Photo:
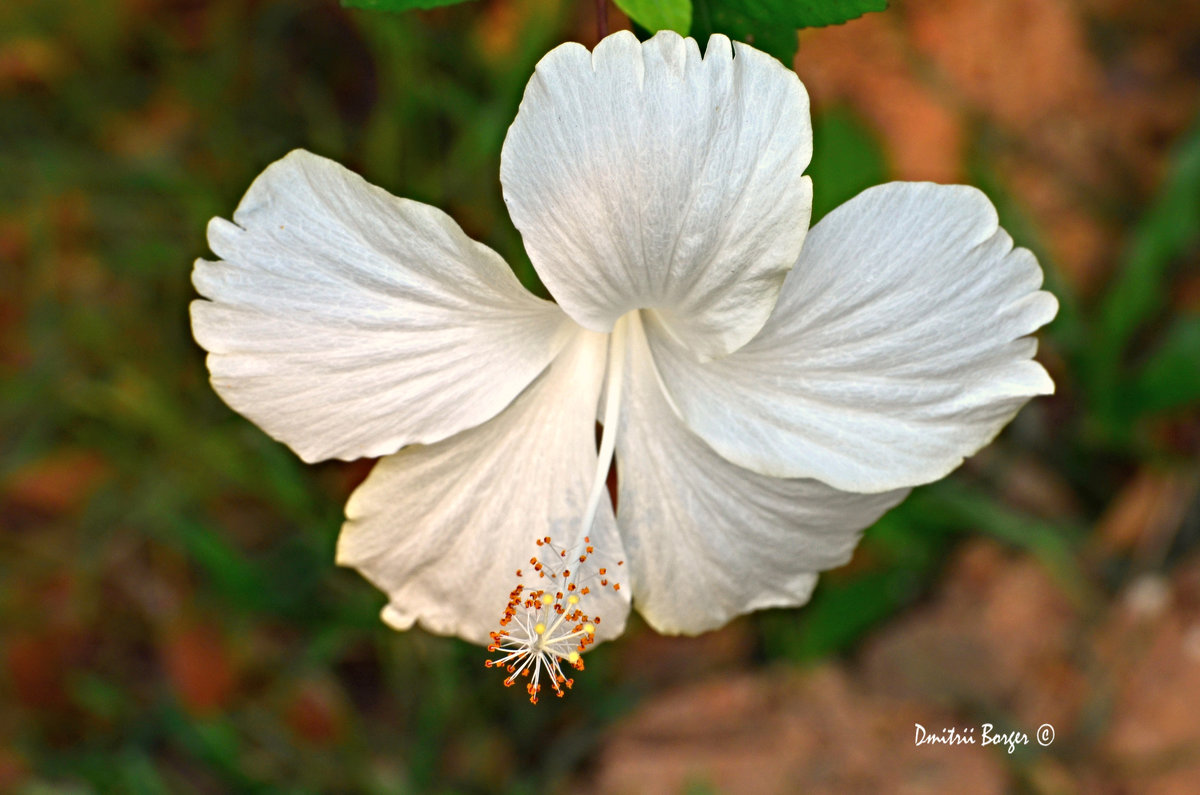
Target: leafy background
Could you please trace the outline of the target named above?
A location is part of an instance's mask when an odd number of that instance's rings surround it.
[[[0,792],[27,793],[844,791],[848,789],[1191,792],[1200,772],[1200,356],[1200,7],[1183,0],[929,0],[801,34],[794,64],[814,97],[817,214],[886,178],[970,181],[991,194],[1014,237],[1038,253],[1064,309],[1044,334],[1041,354],[1060,391],[1027,407],[1000,439],[948,480],[922,489],[870,530],[851,564],[825,577],[810,607],[757,614],[698,638],[660,638],[635,620],[623,640],[596,649],[570,697],[532,707],[483,667],[481,649],[416,631],[398,635],[379,623],[380,594],[331,560],[343,502],[371,463],[304,465],[216,399],[186,322],[191,260],[205,254],[206,219],[229,214],[254,175],[297,145],[335,158],[396,193],[446,208],[472,236],[499,250],[533,289],[536,281],[502,205],[497,176],[500,145],[536,59],[561,40],[596,41],[592,3],[492,0],[399,15],[312,1],[17,0],[0,6]],[[1047,721],[1058,731],[1053,746],[913,748],[913,726],[976,726],[985,721],[1030,733]],[[793,21],[763,28],[750,12],[771,3],[695,1],[692,22],[748,36],[789,60]],[[610,8],[612,30],[629,23]]]

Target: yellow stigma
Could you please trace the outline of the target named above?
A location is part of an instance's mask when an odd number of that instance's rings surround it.
[[[585,624],[583,628],[586,633],[590,635],[595,633],[595,626],[591,622]]]
[[[576,605],[579,601],[579,597],[573,594],[568,597],[567,601],[571,606]]]
[[[534,630],[536,634],[541,635],[546,631],[546,625],[540,622],[535,625]]]
[[[551,595],[547,593],[542,596],[541,600],[544,605],[549,605],[555,600]]]
[[[567,662],[571,664],[575,664],[580,658],[579,652],[575,651],[571,651],[566,657]]]

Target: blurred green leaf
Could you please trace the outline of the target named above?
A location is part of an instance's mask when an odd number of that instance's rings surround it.
[[[920,512],[927,522],[947,532],[979,532],[1029,552],[1042,563],[1067,594],[1081,602],[1087,598],[1087,580],[1080,569],[1077,549],[1085,534],[1082,528],[1058,521],[1052,523],[1009,508],[995,500],[994,496],[965,486],[952,478],[915,491],[910,497],[906,507]]]
[[[1132,444],[1137,415],[1167,406],[1139,388],[1129,367],[1130,344],[1164,312],[1171,289],[1172,267],[1187,259],[1200,242],[1200,123],[1178,145],[1167,177],[1157,197],[1135,226],[1119,270],[1098,308],[1090,335],[1080,340],[1074,363],[1089,395],[1086,425],[1088,435],[1108,447],[1127,448]],[[1164,376],[1155,375],[1148,388],[1173,390],[1165,385]]]
[[[264,592],[262,572],[239,551],[234,548],[217,532],[193,522],[180,522],[186,528],[184,532],[174,534],[174,540],[183,545],[192,561],[209,576],[211,585],[214,590],[241,608],[262,608],[264,599],[273,596]]]
[[[886,181],[888,172],[882,149],[868,128],[848,111],[836,109],[813,119],[813,159],[808,171],[813,181],[814,199],[812,220],[814,224],[828,212],[870,186]]]
[[[812,600],[798,612],[775,611],[764,614],[759,620],[765,648],[770,656],[802,662],[813,660],[851,647],[873,628],[918,598],[931,573],[942,558],[950,531],[929,522],[922,509],[909,501],[884,515],[867,531],[856,556],[862,568],[856,572],[836,571],[822,577]]]
[[[452,5],[468,1],[466,0],[341,0],[341,5],[347,7],[395,12],[401,12],[416,9],[430,9]]]
[[[1116,360],[1140,325],[1160,310],[1168,292],[1165,283],[1170,265],[1200,240],[1200,124],[1197,124],[1179,146],[1169,175],[1158,197],[1136,226],[1124,262],[1124,266],[1113,282],[1100,309],[1099,345],[1095,354],[1109,361]]]
[[[190,755],[207,763],[210,768],[222,773],[231,787],[237,792],[258,791],[262,789],[240,765],[240,743],[234,721],[227,717],[217,718],[197,719],[172,703],[159,704],[158,722],[164,731],[165,739]]]
[[[801,612],[777,611],[765,614],[760,620],[764,630],[764,643],[770,656],[800,662],[816,660],[848,647],[863,637],[868,630],[913,600],[919,592],[920,578],[913,569],[893,567],[841,580],[826,578],[820,582],[814,598]]]
[[[120,782],[119,787],[121,791],[135,795],[169,795],[171,790],[157,770],[153,759],[145,753],[132,750],[123,754],[114,761],[116,775]]]
[[[614,0],[615,5],[636,22],[650,32],[661,30],[672,30],[686,36],[692,23],[692,0]]]
[[[1143,368],[1135,390],[1139,413],[1152,413],[1170,410],[1200,401],[1200,316],[1193,315],[1178,319],[1167,332],[1163,341]]]
[[[731,38],[745,42],[773,55],[790,67],[797,49],[797,29],[843,23],[869,12],[886,10],[888,0],[693,0],[692,35],[703,44],[712,33],[723,33]]]

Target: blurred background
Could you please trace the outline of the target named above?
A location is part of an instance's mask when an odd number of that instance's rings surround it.
[[[295,146],[333,157],[392,192],[438,206],[507,259],[531,288],[540,290],[502,203],[498,179],[499,149],[536,59],[563,40],[596,41],[592,2],[490,0],[399,16],[291,0],[9,0],[0,10],[0,793],[788,792],[793,791],[1194,792],[1200,771],[1200,4],[1181,0],[911,0],[839,27],[802,32],[795,67],[813,95],[817,215],[869,185],[894,178],[973,183],[989,192],[1014,238],[1038,253],[1063,310],[1042,335],[1041,354],[1059,394],[1033,401],[999,439],[946,481],[920,489],[870,530],[851,564],[824,577],[809,607],[760,613],[698,638],[660,638],[634,618],[626,637],[595,650],[570,696],[533,706],[483,666],[483,650],[418,631],[398,635],[378,621],[383,596],[332,559],[343,503],[371,463],[306,465],[218,401],[188,327],[189,276],[210,216],[229,216],[254,175]],[[1034,733],[1045,722],[1056,729],[1051,746],[914,748],[914,727],[979,726]]]

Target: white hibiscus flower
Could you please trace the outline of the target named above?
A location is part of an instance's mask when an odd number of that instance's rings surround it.
[[[1034,256],[1013,246],[984,195],[970,187],[892,182],[860,193],[809,231],[811,130],[807,94],[796,76],[764,53],[714,35],[703,58],[696,42],[665,31],[642,43],[623,31],[596,46],[562,45],[540,61],[504,145],[500,174],[506,201],[537,271],[557,304],[529,295],[497,254],[469,238],[440,210],[387,194],[329,160],[298,150],[272,165],[254,182],[230,221],[213,219],[207,238],[221,261],[196,263],[192,324],[221,397],[307,461],[384,456],[348,503],[337,561],[357,568],[389,596],[383,619],[488,644],[522,567],[526,595],[546,586],[528,560],[534,539],[550,536],[563,554],[592,544],[610,567],[621,560],[622,589],[592,587],[587,616],[603,615],[599,639],[620,634],[631,604],[662,633],[699,633],[759,608],[803,604],[821,571],[847,562],[862,531],[916,485],[941,478],[993,438],[1030,397],[1054,390],[1029,336],[1057,313]],[[539,646],[535,605],[501,647],[572,663],[574,642]],[[618,487],[615,513],[604,486],[615,454]]]

